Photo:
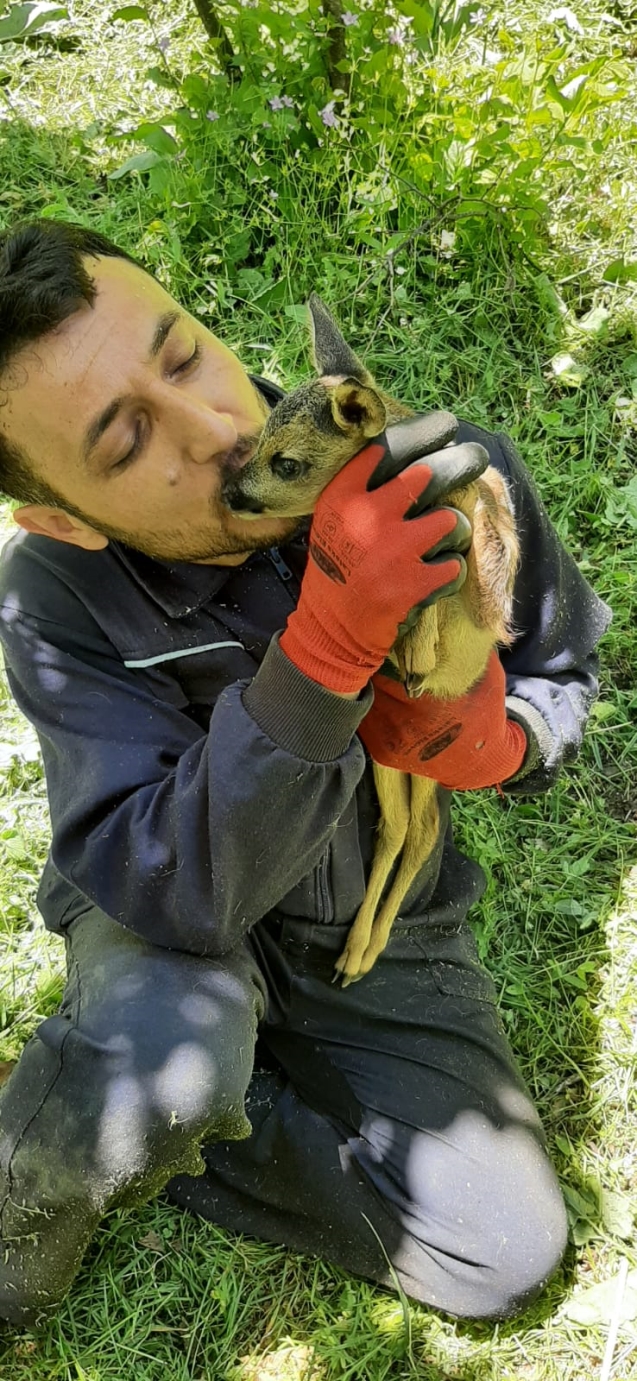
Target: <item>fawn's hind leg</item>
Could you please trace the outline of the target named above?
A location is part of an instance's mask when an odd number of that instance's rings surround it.
[[[363,902],[349,932],[345,948],[336,963],[336,974],[343,974],[343,986],[347,986],[359,975],[360,961],[369,943],[377,907],[392,866],[402,847],[410,821],[410,777],[396,770],[373,763],[374,780],[381,810],[373,862],[368,885]]]
[[[373,924],[369,943],[359,962],[357,977],[361,977],[369,971],[385,947],[401,904],[414,879],[431,853],[437,838],[439,826],[439,814],[436,782],[422,776],[411,776],[409,780],[411,792],[411,806],[409,823],[399,867],[390,892]]]

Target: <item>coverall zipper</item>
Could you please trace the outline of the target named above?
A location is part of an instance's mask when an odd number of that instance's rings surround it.
[[[331,843],[327,848],[316,869],[317,887],[317,915],[319,924],[332,924],[334,917],[334,908],[328,876],[328,871],[331,852]]]
[[[293,578],[293,574],[281,557],[278,547],[274,546],[269,549],[267,554],[282,580],[286,582]]]
[[[317,918],[319,924],[330,924],[334,917],[334,907],[328,875],[328,871],[330,859],[331,845],[330,844],[315,870]],[[281,579],[286,583],[293,579],[293,573],[281,557],[278,547],[274,546],[269,549],[267,554]]]

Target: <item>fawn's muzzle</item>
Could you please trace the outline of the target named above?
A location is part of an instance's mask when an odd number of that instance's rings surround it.
[[[264,506],[262,502],[242,492],[235,479],[225,482],[221,490],[221,497],[223,504],[233,512],[239,513],[259,515],[264,512]]]

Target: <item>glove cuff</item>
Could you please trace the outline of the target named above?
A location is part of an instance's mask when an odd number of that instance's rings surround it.
[[[439,783],[447,789],[481,789],[488,786],[500,786],[519,771],[527,752],[528,744],[527,735],[520,724],[511,720],[506,720],[502,742],[487,748],[484,759],[480,758],[480,749],[477,744],[471,756],[470,774],[473,779],[470,787],[463,787],[461,781]],[[462,768],[458,775],[462,778]]]
[[[371,685],[354,701],[336,698],[327,689],[303,675],[281,650],[278,635],[274,635],[261,666],[241,696],[245,708],[259,727],[278,747],[308,762],[316,763],[333,762],[347,752],[351,745],[360,723],[371,707],[373,696]]]
[[[352,647],[352,663],[343,662],[342,652],[328,632],[322,629],[318,622],[314,622],[308,639],[307,616],[301,622],[298,609],[289,618],[285,629],[279,638],[279,646],[292,663],[305,675],[327,689],[340,694],[359,694],[367,685],[375,669],[361,652],[359,664],[354,663],[355,651]]]

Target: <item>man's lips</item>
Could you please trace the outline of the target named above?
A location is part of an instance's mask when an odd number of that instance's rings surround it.
[[[234,448],[226,454],[220,464],[222,481],[231,475],[236,475],[254,456],[258,443],[258,437],[254,435],[239,438]]]

